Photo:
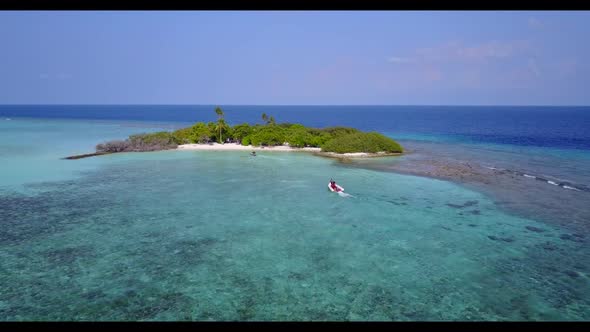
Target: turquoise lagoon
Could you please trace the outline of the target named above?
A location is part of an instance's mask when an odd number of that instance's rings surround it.
[[[255,158],[243,152],[173,151],[111,155],[78,160],[60,160],[67,155],[91,152],[96,143],[138,132],[157,130],[165,124],[112,121],[17,119],[0,123],[0,319],[9,321],[38,320],[345,320],[373,321],[413,320],[590,320],[589,252],[584,234],[573,234],[559,227],[505,213],[487,196],[452,183],[438,180],[346,167],[336,161],[304,153],[262,152]],[[332,177],[353,197],[341,197],[328,191],[327,182]]]

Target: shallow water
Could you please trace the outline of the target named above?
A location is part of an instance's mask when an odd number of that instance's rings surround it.
[[[73,120],[62,119],[56,120],[15,118],[8,121],[0,119],[0,190],[8,188],[15,190],[24,190],[23,183],[69,179],[82,170],[93,169],[104,162],[106,158],[91,158],[79,160],[75,163],[60,158],[74,155],[94,152],[97,144],[105,141],[117,139],[125,139],[131,134],[163,130],[167,130],[165,124],[125,121]]]
[[[571,232],[557,226],[505,213],[488,196],[445,181],[341,166],[338,162],[303,153],[263,152],[256,159],[242,152],[174,151],[111,155],[72,161],[50,162],[51,139],[38,147],[45,152],[35,154],[41,163],[30,163],[31,171],[21,174],[14,164],[1,163],[0,224],[0,317],[4,320],[586,320],[590,318],[589,252],[586,235]],[[108,123],[96,135],[117,139],[131,128]],[[340,197],[326,189],[328,178],[333,178],[355,197]],[[69,137],[80,137],[79,123],[58,124]],[[60,176],[36,176],[60,169]],[[60,150],[72,154],[78,148],[71,146]],[[94,146],[92,134],[85,145]]]
[[[590,155],[587,151],[511,146],[502,146],[491,144],[475,144],[400,140],[407,151],[405,155],[393,158],[379,158],[349,162],[345,166],[432,177],[459,183],[469,188],[489,195],[499,207],[510,213],[515,213],[524,217],[558,225],[576,232],[590,233]]]

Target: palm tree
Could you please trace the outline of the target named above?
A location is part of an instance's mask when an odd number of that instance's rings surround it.
[[[268,119],[269,119],[267,115],[265,114],[267,113],[263,113],[262,116],[262,120],[266,123],[268,123]]]
[[[216,107],[215,111],[218,116],[218,118],[223,118],[224,114],[221,108],[220,107]]]
[[[226,125],[223,119],[224,115],[224,114],[221,108],[220,107],[216,107],[215,111],[218,117],[218,125],[217,123],[216,130],[217,128],[219,129],[219,133],[220,143],[222,143],[222,137],[221,139],[222,133],[222,129],[225,129]]]
[[[270,116],[268,123],[272,125],[274,125],[276,123],[274,117],[275,116]]]
[[[219,137],[219,142],[222,143],[222,130],[227,129],[227,125],[223,118],[219,119],[215,127],[216,132],[218,129],[220,134]]]

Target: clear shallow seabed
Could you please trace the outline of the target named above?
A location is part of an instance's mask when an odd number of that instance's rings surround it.
[[[585,150],[577,150],[483,143],[448,142],[443,138],[438,141],[414,140],[402,139],[398,141],[406,148],[406,154],[396,158],[377,158],[347,163],[346,167],[358,167],[374,170],[433,177],[458,183],[468,188],[487,194],[502,209],[528,218],[562,226],[575,232],[590,233],[590,160],[590,152]]]
[[[96,143],[138,132],[158,129],[156,124],[100,121],[14,119],[0,123],[0,320],[586,320],[590,319],[589,250],[584,233],[575,233],[553,225],[505,213],[487,196],[446,181],[341,166],[338,162],[302,153],[263,153],[254,158],[240,152],[198,152],[176,151],[113,155],[70,161],[57,158],[92,151]],[[327,191],[328,178],[333,177],[354,197],[344,198]]]

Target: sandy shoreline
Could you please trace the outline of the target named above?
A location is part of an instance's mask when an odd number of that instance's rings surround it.
[[[302,148],[294,148],[287,146],[259,147],[255,147],[251,145],[247,146],[240,145],[235,143],[227,143],[223,144],[215,143],[210,144],[189,144],[179,145],[176,150],[200,150],[223,151],[288,151],[297,152],[301,151],[310,152],[319,152],[322,150],[319,148],[314,148],[310,147]]]
[[[215,143],[210,144],[186,144],[177,146],[177,150],[200,151],[266,151],[297,152],[311,152],[321,156],[336,158],[368,158],[399,155],[400,154],[386,153],[385,152],[379,153],[346,153],[342,154],[331,152],[322,152],[320,148],[315,147],[295,148],[287,146],[256,147],[251,145],[245,146],[234,143],[227,143],[223,144]]]
[[[227,143],[223,144],[215,143],[209,144],[187,144],[179,145],[171,150],[184,151],[257,151],[280,152],[306,152],[325,157],[343,159],[362,159],[369,158],[401,155],[401,153],[388,153],[384,152],[374,153],[346,153],[342,154],[331,152],[322,152],[321,148],[313,147],[295,148],[287,146],[276,146],[256,147],[251,145],[245,146],[234,143]],[[70,156],[61,159],[79,159],[107,154],[131,152],[155,152],[153,151],[122,151],[120,152],[97,152],[93,153]],[[154,150],[158,152],[163,150]]]

